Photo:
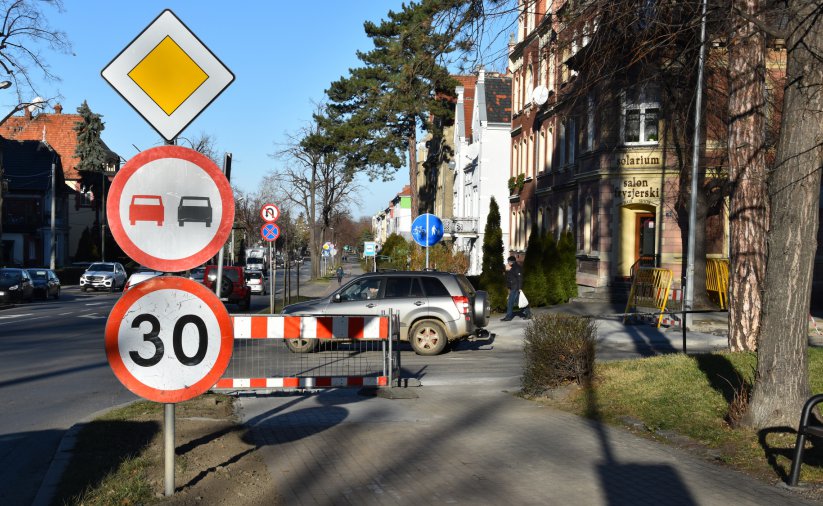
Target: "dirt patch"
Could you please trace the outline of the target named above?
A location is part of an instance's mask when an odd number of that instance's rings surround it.
[[[162,458],[153,478],[158,497],[163,504],[182,505],[243,505],[276,504],[280,502],[274,492],[272,481],[265,464],[256,452],[256,446],[244,440],[245,429],[237,424],[230,401],[215,403],[216,398],[209,396],[201,400],[205,407],[181,410],[176,415],[176,493],[168,499],[161,495],[164,488]],[[155,440],[150,451],[162,452],[162,437]],[[210,412],[216,412],[215,415],[207,416]]]

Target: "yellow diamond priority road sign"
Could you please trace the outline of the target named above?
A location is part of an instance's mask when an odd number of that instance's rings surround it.
[[[234,74],[169,10],[165,10],[112,61],[102,72],[102,76],[128,102],[167,140],[172,140],[212,102],[234,79]]]

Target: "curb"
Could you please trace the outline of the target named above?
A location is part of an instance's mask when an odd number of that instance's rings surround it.
[[[64,433],[31,506],[48,506],[52,504],[62,477],[71,460],[79,433],[86,424],[113,410],[121,408],[142,400],[136,399],[131,401],[104,409],[91,414],[74,424]]]

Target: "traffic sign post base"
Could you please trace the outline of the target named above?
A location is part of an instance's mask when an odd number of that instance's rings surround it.
[[[164,405],[164,451],[165,491],[164,489],[165,496],[173,496],[175,489],[175,404],[168,403]]]

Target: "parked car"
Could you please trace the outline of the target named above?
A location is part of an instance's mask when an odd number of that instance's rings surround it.
[[[204,280],[204,276],[206,268],[204,267],[199,267],[192,269],[189,273],[189,278],[202,284]]]
[[[129,289],[135,285],[139,283],[155,277],[163,275],[165,273],[145,268],[142,268],[132,274],[128,279],[124,287],[124,291]]]
[[[26,269],[32,281],[34,291],[34,295],[41,297],[45,299],[52,297],[56,299],[59,298],[61,286],[59,278],[51,269]]]
[[[183,226],[185,222],[200,222],[205,223],[207,228],[211,226],[213,212],[209,197],[187,196],[182,196],[179,203],[177,218],[179,226]]]
[[[245,281],[245,274],[243,268],[238,266],[224,266],[222,274],[221,289],[219,295],[220,299],[229,303],[237,304],[240,310],[248,310],[250,303],[251,290]],[[218,266],[214,265],[207,265],[205,271],[203,284],[211,290],[215,291],[217,278]]]
[[[409,342],[418,355],[436,355],[443,352],[448,343],[477,333],[487,325],[490,313],[490,305],[485,291],[475,291],[465,275],[432,271],[398,271],[369,273],[358,276],[327,297],[290,305],[281,310],[283,314],[369,316],[393,309],[400,312],[400,340]],[[313,351],[317,345],[317,339],[294,339],[285,341],[291,351],[303,353]]]
[[[125,288],[127,278],[125,269],[122,264],[114,262],[97,262],[90,265],[80,279],[80,289],[84,292],[90,289],[96,290],[101,289],[112,291]]]
[[[245,274],[246,282],[252,293],[267,295],[269,292],[269,282],[268,277],[261,272],[246,272]]]
[[[34,289],[31,278],[26,270],[18,268],[2,268],[0,271],[0,303],[9,303],[19,301],[29,301],[33,298]]]

